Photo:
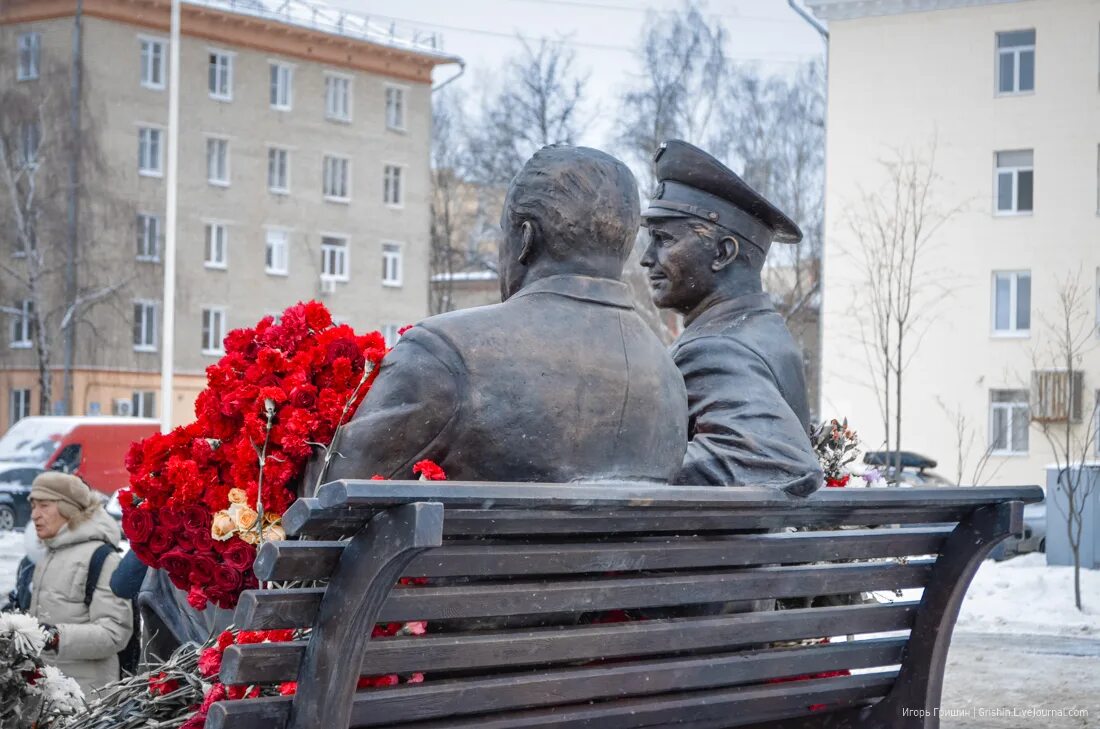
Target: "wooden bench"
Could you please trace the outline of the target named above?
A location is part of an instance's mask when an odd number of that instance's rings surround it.
[[[313,628],[308,641],[232,646],[225,652],[220,679],[228,685],[298,681],[297,696],[219,702],[210,711],[210,729],[292,729],[386,726],[406,729],[543,727],[612,729],[642,727],[934,728],[951,631],[966,589],[984,557],[1000,540],[1021,530],[1022,505],[1043,498],[1039,487],[902,489],[825,489],[806,499],[755,488],[656,487],[625,484],[564,485],[348,481],[326,484],[314,498],[298,501],[283,518],[289,533],[315,540],[263,544],[255,564],[258,577],[266,582],[327,580],[327,587],[257,590],[244,593],[234,619],[240,629]],[[732,614],[695,610],[701,615],[594,624],[577,617],[618,609],[673,608],[761,598],[793,598],[924,587],[920,600]],[[373,623],[428,620],[429,635],[370,639]],[[426,682],[355,691],[359,675],[426,673]],[[431,578],[426,586],[397,586],[400,576]],[[525,616],[526,624],[501,629],[499,619]],[[496,629],[477,629],[474,620],[496,617]],[[829,644],[800,645],[794,641],[835,636]],[[801,531],[759,532],[798,526]]]

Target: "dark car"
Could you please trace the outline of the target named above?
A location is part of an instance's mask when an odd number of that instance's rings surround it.
[[[863,460],[866,465],[879,469],[885,479],[889,482],[896,482],[901,487],[910,486],[930,487],[955,486],[952,482],[944,477],[929,470],[937,466],[937,461],[917,453],[906,451],[895,452],[891,451],[870,451],[865,453]],[[901,469],[895,477],[897,459],[900,454],[901,460]]]
[[[33,479],[44,470],[40,467],[21,463],[0,462],[0,531],[23,527],[30,521],[30,507],[28,499]]]

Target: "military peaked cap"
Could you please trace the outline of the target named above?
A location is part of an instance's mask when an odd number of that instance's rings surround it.
[[[718,225],[761,245],[765,250],[770,242],[797,243],[802,239],[802,232],[793,221],[718,160],[697,147],[681,140],[669,140],[661,145],[654,157],[658,186],[642,215],[643,219],[685,217],[697,217]]]

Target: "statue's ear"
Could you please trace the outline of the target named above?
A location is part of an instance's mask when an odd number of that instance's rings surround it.
[[[536,247],[537,229],[532,221],[526,220],[521,225],[522,247],[518,259],[521,264],[528,265],[535,254]]]
[[[711,266],[713,271],[718,272],[731,264],[736,258],[739,253],[739,242],[735,237],[731,236],[722,237],[718,242],[715,258]]]

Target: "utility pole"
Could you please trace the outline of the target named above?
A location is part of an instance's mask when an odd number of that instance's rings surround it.
[[[166,215],[162,331],[161,389],[160,396],[161,431],[166,434],[172,429],[173,417],[173,382],[176,264],[177,196],[180,74],[180,0],[171,0],[169,59],[169,106]]]
[[[70,122],[71,146],[69,158],[69,183],[66,228],[65,286],[66,310],[66,325],[63,332],[63,378],[61,404],[63,414],[74,415],[73,407],[73,378],[77,313],[74,309],[77,304],[77,272],[76,263],[79,251],[78,234],[78,221],[80,186],[80,170],[82,150],[81,114],[82,94],[82,20],[83,0],[77,0],[73,26],[70,87]]]

